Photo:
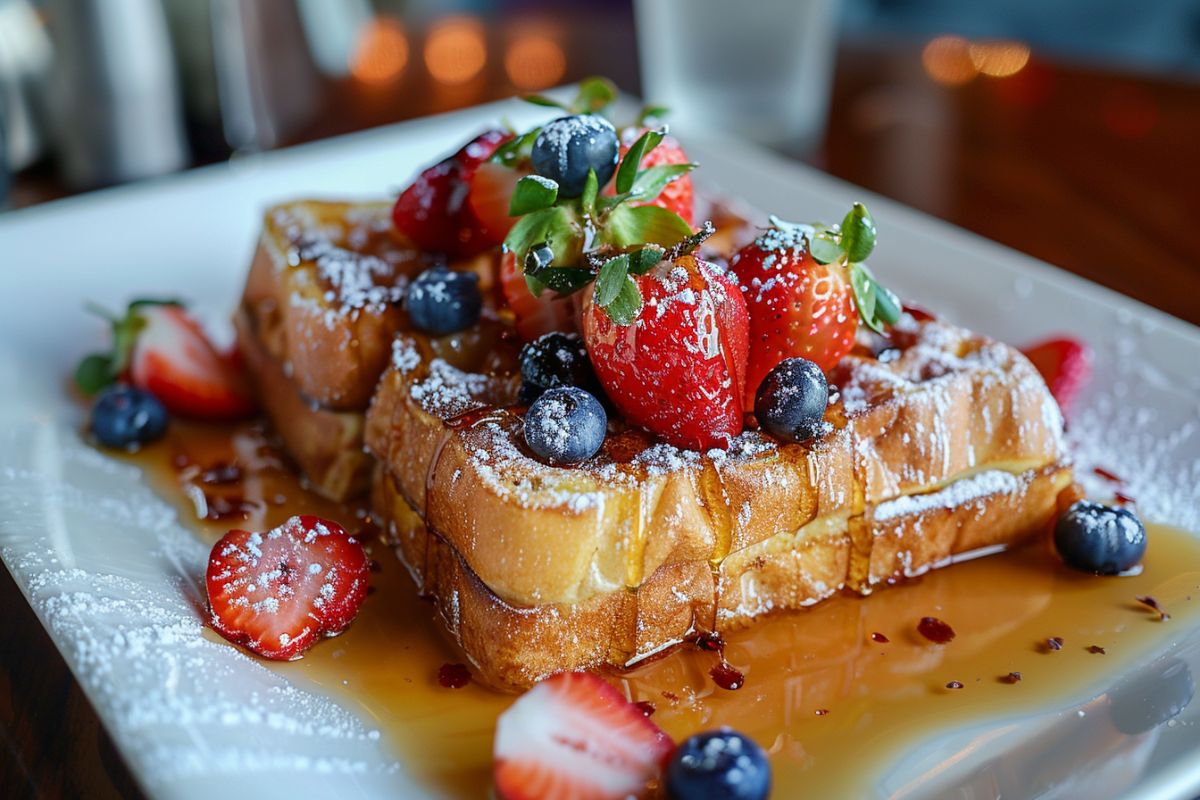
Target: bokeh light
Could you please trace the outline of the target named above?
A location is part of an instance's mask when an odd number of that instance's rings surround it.
[[[480,73],[486,63],[487,52],[483,26],[477,18],[466,16],[456,16],[443,19],[430,30],[424,49],[424,59],[427,68],[436,81],[446,84],[459,84],[467,82]]]
[[[504,60],[505,69],[510,81],[518,88],[526,91],[543,89],[554,85],[560,81],[565,73],[566,65],[565,53],[559,43],[548,36],[539,34],[526,34],[518,37],[508,46]]]
[[[922,54],[922,60],[926,73],[936,82],[949,86],[957,86],[965,84],[975,78],[979,71],[971,55],[971,45],[966,39],[956,36],[939,36],[929,42],[925,47]]]
[[[1018,42],[1006,41],[995,41],[991,42],[973,42],[969,44],[969,55],[975,67],[980,73],[992,77],[1008,77],[1018,73],[1028,64],[1030,56],[1030,47]]]
[[[403,27],[397,20],[381,17],[373,20],[364,27],[350,59],[349,67],[352,75],[362,82],[376,85],[389,83],[397,79],[403,72],[409,57],[409,44]]]

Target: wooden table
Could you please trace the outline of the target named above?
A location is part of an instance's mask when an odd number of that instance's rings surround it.
[[[827,171],[1075,272],[1200,325],[1200,123],[1200,85],[1058,65],[1036,57],[1017,75],[1002,79],[979,77],[961,86],[940,86],[925,73],[918,44],[856,42],[841,47],[827,138],[819,151],[802,157]],[[6,615],[0,637],[0,797],[138,797],[137,788],[85,698],[7,573],[0,569],[0,605]],[[414,105],[400,107],[335,90],[327,120],[304,134],[306,139],[423,113],[439,100],[418,95]],[[64,193],[45,170],[19,180],[16,195],[27,203]],[[593,62],[568,69],[568,78],[601,70],[636,91],[636,71],[626,58],[607,65]]]

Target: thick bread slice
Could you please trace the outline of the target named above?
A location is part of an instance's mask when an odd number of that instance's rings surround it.
[[[283,369],[304,396],[320,406],[340,410],[364,409],[388,360],[391,338],[405,320],[400,305],[408,279],[429,264],[419,251],[392,228],[388,203],[353,203],[302,201],[274,206],[265,213],[263,226],[241,301],[265,350]]]
[[[551,468],[524,452],[521,414],[504,408],[515,400],[515,381],[457,368],[435,354],[434,344],[422,336],[401,334],[368,414],[366,445],[391,471],[398,490],[496,596],[516,606],[577,602],[641,585],[662,566],[694,561],[720,565],[729,555],[782,536],[793,537],[819,516],[850,519],[851,545],[860,556],[872,549],[860,520],[868,506],[932,490],[979,471],[1002,471],[1014,476],[1060,463],[1062,423],[1057,407],[1036,370],[1015,349],[939,322],[917,323],[907,316],[882,356],[849,355],[833,376],[842,393],[826,414],[832,430],[815,443],[781,445],[753,431],[739,436],[730,452],[689,453],[660,444],[633,430],[609,435],[599,455],[574,468]],[[869,559],[855,558],[847,581],[854,587],[870,585]]]
[[[1045,530],[1055,516],[1058,493],[1072,482],[1069,468],[1053,465],[1016,475],[998,471],[982,472],[929,494],[914,495],[866,509],[858,536],[870,546],[865,553],[853,547],[847,519],[839,514],[813,521],[795,534],[774,537],[729,555],[716,568],[704,558],[660,565],[634,590],[620,589],[573,603],[520,606],[497,597],[446,539],[429,533],[420,515],[408,504],[395,479],[381,464],[374,483],[373,500],[420,592],[434,601],[445,624],[486,679],[499,686],[525,687],[555,671],[629,665],[705,631],[728,633],[770,613],[800,609],[826,598],[846,586],[855,568],[871,577],[859,590],[949,564],[955,557],[1015,543]]]
[[[374,459],[365,451],[363,441],[364,416],[361,412],[324,410],[304,396],[278,363],[270,356],[254,331],[251,317],[243,309],[234,317],[238,345],[243,356],[252,385],[262,407],[289,454],[316,490],[328,497],[340,501],[365,494],[369,488]]]

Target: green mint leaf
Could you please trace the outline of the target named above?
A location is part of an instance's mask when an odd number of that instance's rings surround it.
[[[110,356],[98,353],[89,355],[82,359],[75,370],[74,377],[76,385],[85,396],[92,396],[113,383],[116,376],[112,368],[112,360]]]
[[[876,282],[876,317],[886,325],[894,325],[900,318],[902,311],[902,304],[894,293]]]
[[[658,105],[649,105],[643,107],[639,115],[637,122],[639,126],[644,127],[653,122],[661,122],[669,113],[669,107]]]
[[[843,254],[840,246],[830,233],[826,231],[816,233],[809,242],[809,251],[817,262],[821,264],[830,264],[841,258]]]
[[[607,216],[605,224],[598,235],[600,243],[623,247],[647,244],[655,244],[670,247],[692,235],[692,228],[677,214],[655,205],[639,206],[620,205],[612,209]]]
[[[639,288],[633,278],[626,276],[617,295],[604,309],[607,314],[614,323],[622,326],[631,324],[636,320],[641,310],[643,302]]]
[[[849,268],[849,277],[853,294],[861,321],[878,334],[883,332],[882,326],[877,317],[876,311],[877,299],[876,286],[869,274],[860,264],[852,263]]]
[[[539,106],[554,108],[569,112],[572,111],[570,107],[552,98],[538,94],[530,94],[521,96],[522,100],[531,104]]]
[[[665,250],[657,245],[650,245],[630,254],[629,273],[637,275],[645,274],[655,267],[664,257]]]
[[[580,81],[578,95],[568,110],[572,113],[600,113],[617,99],[618,91],[614,83],[606,78],[595,76]]]
[[[598,178],[594,169],[589,169],[585,184],[581,194],[580,201],[581,210],[590,217],[596,216],[596,201],[599,190]]]
[[[552,180],[538,175],[528,175],[520,179],[515,186],[510,202],[509,216],[523,216],[532,212],[548,208],[556,202],[558,194],[558,183]]]
[[[647,202],[656,198],[666,186],[682,177],[699,165],[693,163],[667,164],[659,165],[643,170],[638,173],[630,190],[630,194],[640,202]]]
[[[665,134],[663,130],[648,130],[639,137],[629,149],[622,160],[617,172],[615,188],[618,195],[631,191],[640,168],[640,164],[645,155],[656,147],[662,140]]]
[[[595,275],[590,269],[579,267],[548,267],[537,271],[532,275],[526,274],[527,283],[530,279],[536,280],[542,289],[548,288],[554,291],[558,297],[565,297],[584,287],[594,279]]]
[[[855,263],[865,261],[874,249],[876,240],[876,227],[871,215],[861,203],[855,203],[842,221],[841,228],[841,246],[846,255],[848,262]]]
[[[594,302],[603,307],[607,307],[617,298],[626,282],[630,265],[630,256],[626,254],[621,254],[606,261],[601,268],[596,279]]]
[[[577,258],[581,238],[581,234],[568,209],[562,206],[552,206],[525,215],[519,218],[504,241],[505,248],[515,254],[518,264],[523,265],[529,248],[548,241],[555,253],[554,264],[572,264]]]
[[[526,273],[524,277],[527,287],[530,292],[535,298],[540,296],[547,287],[541,280],[533,275]]]

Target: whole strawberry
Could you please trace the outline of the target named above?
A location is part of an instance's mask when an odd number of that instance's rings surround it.
[[[863,262],[875,245],[875,226],[865,207],[856,203],[840,226],[798,225],[772,218],[772,224],[762,235],[734,255],[730,267],[741,285],[749,316],[750,353],[745,394],[748,406],[766,375],[783,360],[799,356],[815,363],[826,372],[853,348],[860,319],[877,332],[897,319],[901,310],[894,295],[877,283]]]
[[[295,660],[324,636],[336,635],[346,629],[356,616],[368,591],[369,566],[363,546],[337,523],[312,516],[294,516],[278,528],[266,532],[230,531],[212,547],[207,571],[206,586],[210,610],[210,624],[223,637],[263,657],[275,660]]]
[[[664,187],[656,197],[647,201],[635,201],[632,205],[655,205],[677,214],[690,225],[694,217],[694,193],[693,182],[690,174],[685,173]],[[678,140],[671,136],[665,136],[657,146],[645,153],[640,162],[640,168],[644,170],[663,165],[683,165],[691,163]],[[629,149],[649,129],[636,127],[624,129],[621,138],[621,156],[623,159]],[[605,195],[615,194],[614,187],[605,188]]]
[[[625,257],[629,262],[614,269],[608,265],[621,262],[614,258],[605,264],[583,304],[583,335],[597,377],[627,422],[646,428],[670,444],[690,450],[724,449],[743,428],[745,376],[748,343],[746,305],[734,280],[714,266],[689,254],[661,261],[640,275],[639,255],[650,248]]]

